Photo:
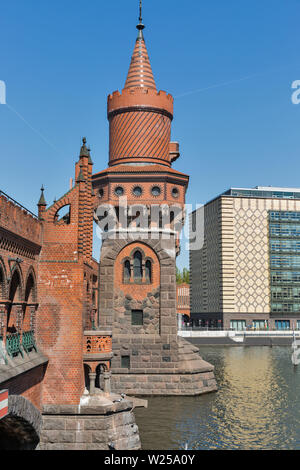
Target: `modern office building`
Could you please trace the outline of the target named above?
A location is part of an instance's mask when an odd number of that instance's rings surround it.
[[[257,187],[253,189],[231,188],[190,214],[190,231],[195,233],[198,243],[190,243],[191,317],[199,321],[202,326],[242,329],[249,327],[259,329],[300,329],[300,188]]]

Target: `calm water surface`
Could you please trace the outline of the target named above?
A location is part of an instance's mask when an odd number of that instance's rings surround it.
[[[300,366],[294,367],[291,361],[291,347],[200,347],[200,353],[203,358],[214,365],[219,388],[219,392],[196,397],[165,397],[149,398],[148,409],[135,409],[136,420],[139,427],[143,449],[158,450],[184,449],[185,443],[188,443],[188,448],[197,450],[210,449],[300,449]]]

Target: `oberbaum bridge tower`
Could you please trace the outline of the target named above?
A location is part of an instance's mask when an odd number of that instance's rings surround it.
[[[179,252],[179,235],[182,227],[185,199],[189,176],[172,169],[171,165],[179,156],[179,144],[170,140],[173,115],[173,97],[165,92],[157,90],[144,39],[142,18],[140,5],[140,20],[137,26],[138,33],[124,89],[109,95],[107,109],[109,125],[109,167],[91,177],[94,193],[94,216],[102,231],[102,242],[100,262],[98,326],[102,331],[112,331],[113,344],[112,373],[111,385],[114,392],[123,392],[134,395],[195,395],[217,390],[212,366],[203,360],[195,347],[177,335],[176,293],[176,257]]]

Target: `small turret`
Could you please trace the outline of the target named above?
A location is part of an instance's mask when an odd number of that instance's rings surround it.
[[[80,167],[80,171],[78,177],[76,181],[77,183],[84,182],[85,182],[85,179],[83,173],[83,166],[81,163]]]
[[[42,185],[41,190],[41,195],[39,201],[37,205],[38,205],[38,216],[40,220],[43,220],[43,213],[45,212],[47,205],[44,195],[44,188]]]

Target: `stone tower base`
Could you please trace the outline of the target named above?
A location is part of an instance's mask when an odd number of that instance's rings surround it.
[[[102,404],[99,404],[99,397],[92,397],[88,405],[45,405],[43,408],[43,423],[39,448],[41,450],[139,450],[141,446],[138,430],[133,412],[133,403],[129,400],[116,395],[112,395],[108,398],[101,398]]]
[[[130,337],[124,349],[124,337],[119,343],[117,338],[115,338],[116,344],[113,350],[129,351],[134,354],[135,349],[139,348],[136,362],[140,356],[140,361],[135,363],[134,369],[128,370],[112,368],[112,390],[117,393],[125,393],[129,395],[143,396],[158,395],[185,395],[189,396],[198,395],[218,390],[214,374],[214,367],[202,359],[199,354],[199,349],[182,338],[178,338],[178,342],[164,350],[165,345],[160,342],[152,344],[145,337],[144,342],[135,344],[135,339]]]

